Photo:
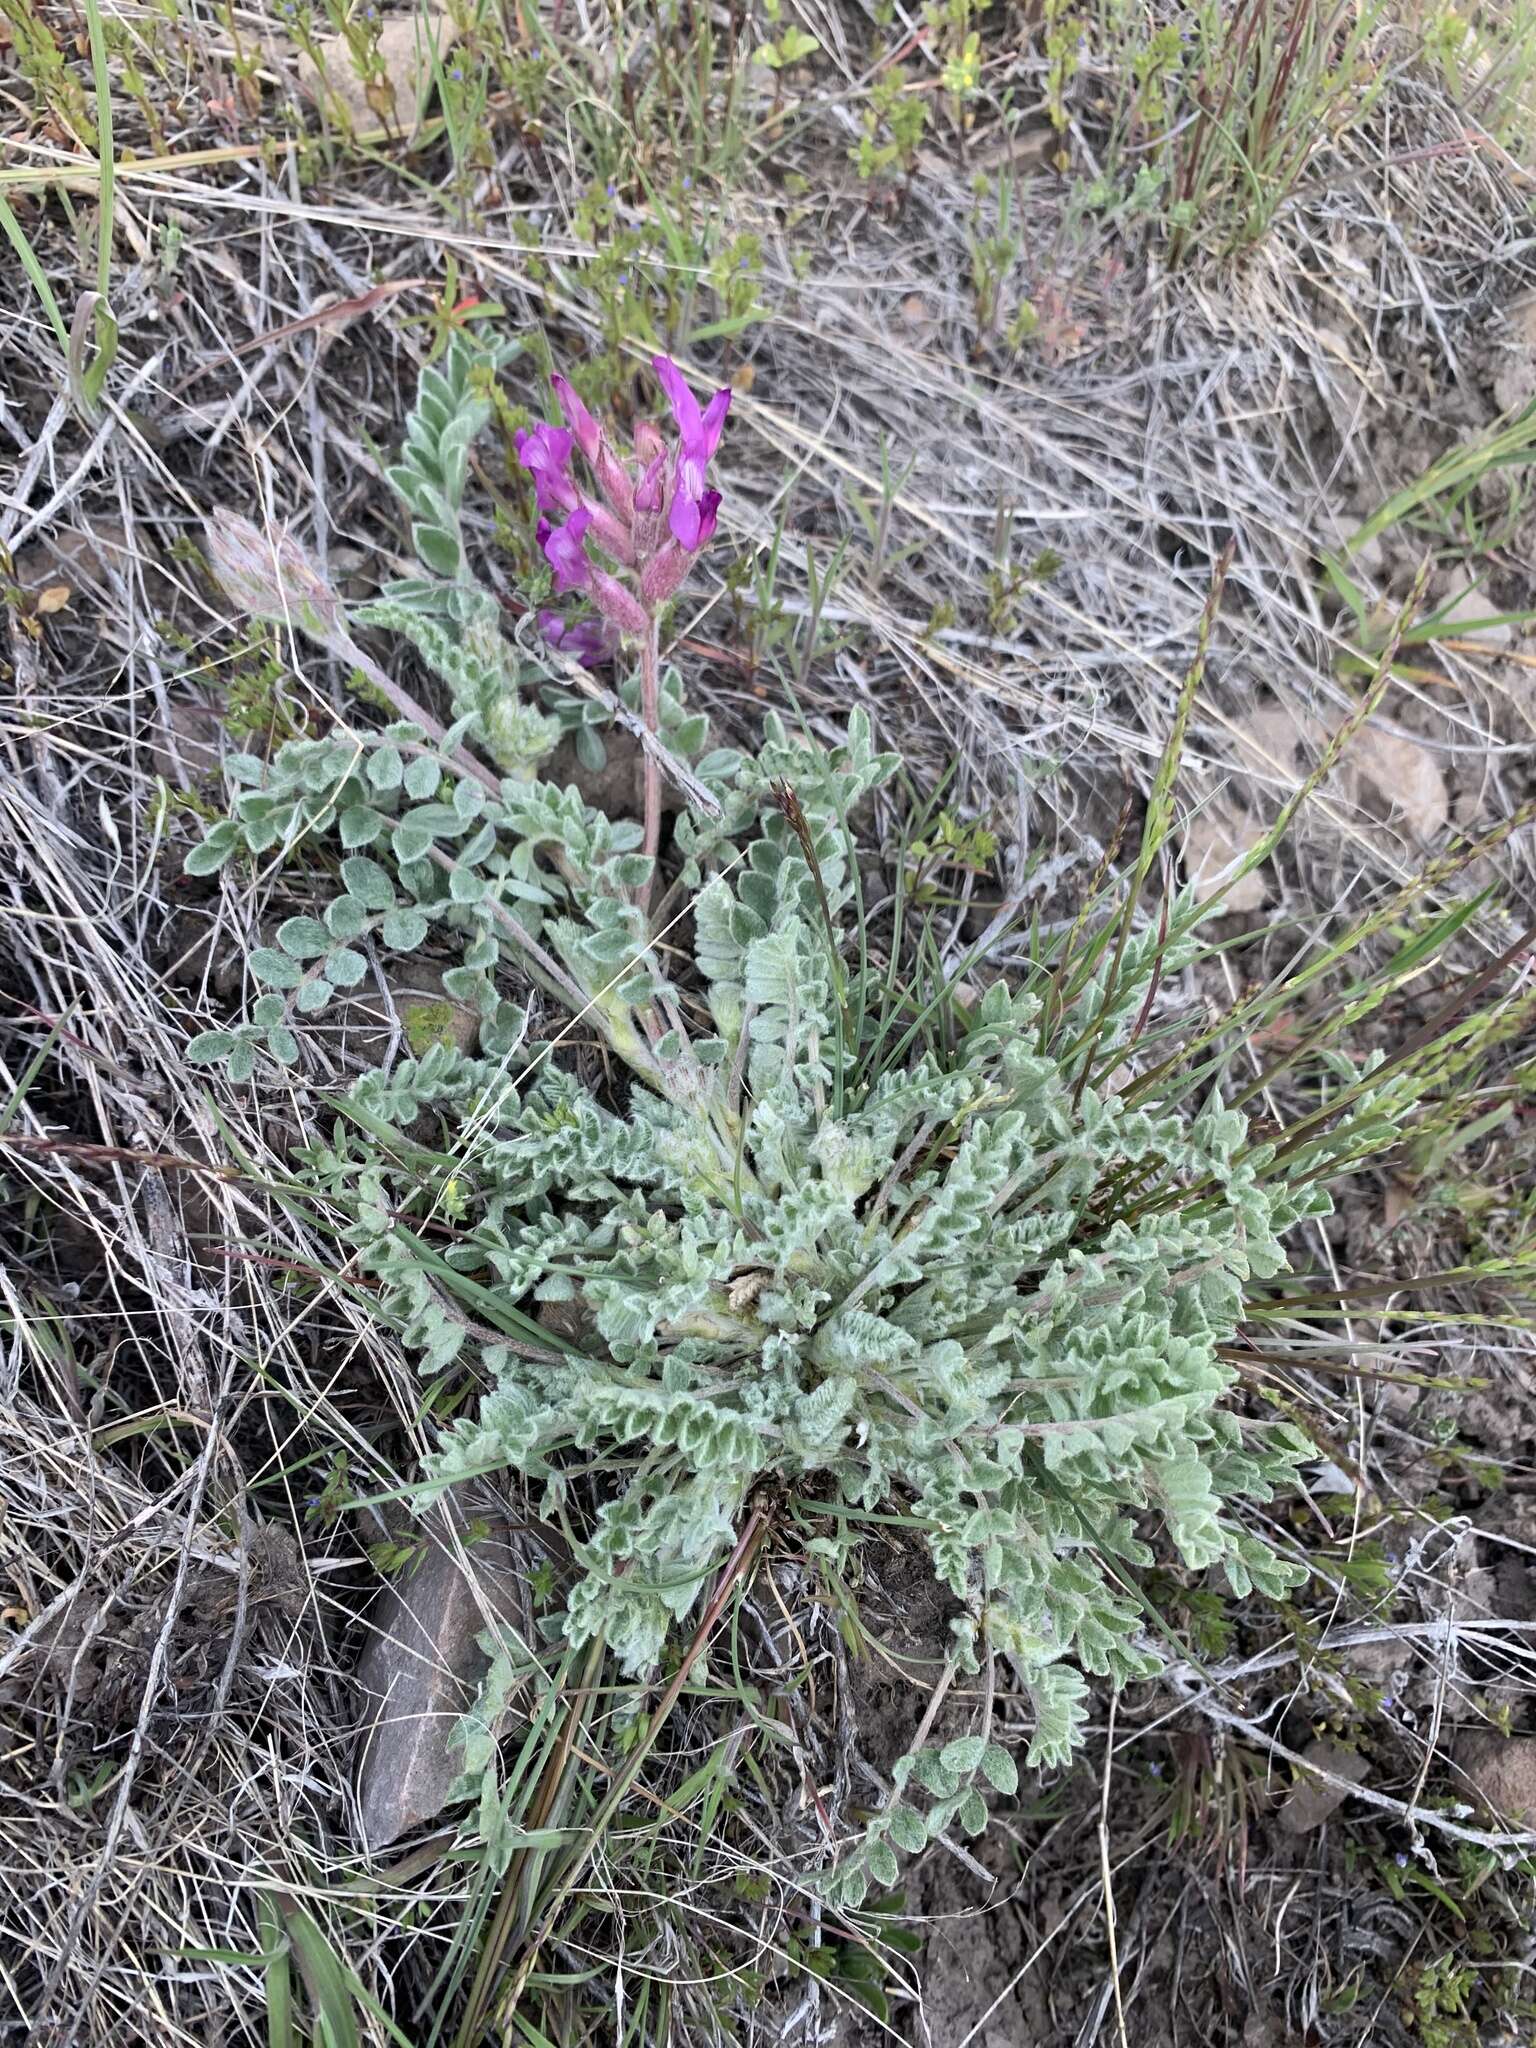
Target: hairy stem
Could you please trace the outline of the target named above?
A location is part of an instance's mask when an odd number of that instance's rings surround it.
[[[661,818],[661,782],[659,765],[653,751],[643,747],[643,852],[652,863],[652,874],[637,892],[637,902],[643,912],[649,907],[659,847]],[[641,708],[644,727],[653,741],[660,737],[658,622],[653,614],[641,643]]]

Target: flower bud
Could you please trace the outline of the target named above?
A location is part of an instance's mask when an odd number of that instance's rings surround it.
[[[666,602],[682,584],[689,565],[689,555],[675,541],[669,543],[644,566],[640,581],[641,596],[646,604],[654,609]]]
[[[666,463],[666,452],[663,447],[648,463],[634,494],[634,500],[637,511],[654,512],[661,508],[663,496],[663,479]]]
[[[625,526],[632,524],[635,509],[634,488],[624,466],[603,441],[599,446],[594,465],[597,481],[608,503]]]
[[[590,531],[592,536],[604,550],[626,566],[632,566],[635,560],[635,551],[632,536],[627,524],[621,522],[608,507],[595,505],[589,500],[583,500],[584,507],[590,514]]]
[[[649,631],[650,620],[646,610],[629,589],[615,578],[603,571],[593,569],[590,585],[592,599],[601,613],[622,631],[639,636]]]

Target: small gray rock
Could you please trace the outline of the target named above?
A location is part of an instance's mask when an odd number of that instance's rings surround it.
[[[1348,1797],[1348,1788],[1303,1771],[1288,1794],[1278,1816],[1280,1825],[1287,1833],[1300,1834],[1319,1828]],[[1361,1754],[1325,1737],[1311,1742],[1302,1754],[1302,1764],[1353,1784],[1362,1782],[1368,1774],[1368,1762]]]
[[[427,1541],[419,1558],[382,1591],[369,1618],[372,1632],[355,1671],[365,1699],[357,1772],[359,1827],[364,1846],[375,1852],[436,1815],[447,1805],[463,1762],[454,1732],[488,1665],[477,1638],[497,1619],[526,1634],[531,1630],[526,1569],[504,1523],[468,1545],[469,1517],[456,1500],[442,1511],[454,1515],[458,1544],[439,1531],[421,1530]]]

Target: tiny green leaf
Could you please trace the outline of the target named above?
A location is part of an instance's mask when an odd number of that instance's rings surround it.
[[[337,898],[327,908],[324,922],[332,938],[346,940],[357,938],[367,929],[371,916],[366,906],[355,897],[349,895]]]
[[[192,1039],[186,1049],[185,1057],[190,1063],[200,1065],[213,1063],[228,1057],[238,1042],[234,1034],[224,1030],[211,1030],[199,1034]]]
[[[412,541],[418,555],[426,566],[445,578],[454,579],[459,575],[462,559],[461,549],[457,540],[442,528],[424,523],[416,523],[412,529]]]
[[[249,957],[249,965],[252,973],[260,981],[275,989],[290,990],[298,986],[301,979],[301,969],[291,957],[272,948],[262,947],[254,950]]]
[[[331,952],[325,962],[325,972],[328,979],[337,987],[350,988],[360,982],[366,971],[367,962],[364,955],[350,948],[342,947]]]
[[[281,1065],[291,1065],[297,1061],[299,1049],[297,1040],[290,1028],[279,1024],[268,1031],[266,1043],[271,1056]]]
[[[277,932],[278,945],[294,959],[303,960],[325,953],[330,943],[330,936],[325,926],[319,919],[304,914],[286,919]]]
[[[381,929],[381,937],[384,944],[395,951],[404,952],[414,951],[424,942],[428,929],[428,920],[420,911],[410,908],[393,910],[385,915]]]
[[[226,863],[236,849],[237,841],[236,827],[229,821],[224,819],[213,827],[203,841],[191,849],[186,858],[184,870],[189,876],[202,877],[215,873]]]
[[[981,1765],[987,1746],[985,1738],[979,1735],[968,1735],[953,1740],[944,1745],[940,1752],[940,1760],[945,1769],[958,1777],[970,1773]]]
[[[295,997],[295,1009],[303,1014],[312,1014],[323,1008],[334,992],[331,983],[322,977],[317,977],[304,983]]]
[[[1006,1795],[1017,1793],[1019,1777],[1015,1760],[1008,1750],[996,1743],[987,1743],[981,1759],[981,1770],[994,1789]]]
[[[374,843],[387,828],[388,819],[367,805],[349,805],[340,812],[338,824],[343,847],[350,848]]]
[[[430,852],[433,842],[433,835],[431,831],[416,825],[400,824],[394,830],[391,841],[396,858],[403,866],[422,859]]]
[[[387,911],[394,906],[396,899],[394,888],[387,872],[376,860],[363,856],[355,856],[341,862],[341,876],[349,894],[371,911]]]
[[[375,747],[368,757],[366,767],[367,777],[372,786],[382,793],[400,787],[404,772],[403,758],[398,748],[391,744],[386,743]]]

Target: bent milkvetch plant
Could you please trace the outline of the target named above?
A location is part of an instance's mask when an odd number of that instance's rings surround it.
[[[1141,929],[1128,909],[1068,959],[1041,957],[963,1006],[949,986],[870,967],[850,820],[896,773],[860,711],[836,746],[815,745],[770,715],[756,753],[706,752],[706,721],[683,714],[674,683],[643,699],[710,801],[676,816],[670,851],[689,935],[663,949],[641,906],[658,864],[654,819],[613,818],[539,776],[564,715],[499,633],[500,607],[469,575],[457,521],[467,445],[488,367],[466,341],[424,378],[408,444],[442,577],[394,585],[358,616],[404,634],[450,687],[454,721],[434,736],[419,716],[232,760],[232,807],[188,861],[196,874],[281,843],[332,844],[340,894],[284,924],[249,963],[264,988],[248,1022],[193,1042],[193,1058],[227,1057],[238,1078],[301,1057],[295,1024],[362,978],[369,953],[457,943],[444,990],[479,1013],[479,1053],[442,1044],[356,1081],[306,1173],[380,1308],[427,1372],[466,1375],[480,1391],[438,1437],[423,1489],[504,1470],[565,1535],[576,1570],[555,1627],[645,1681],[708,1606],[719,1572],[763,1514],[815,1570],[850,1570],[868,1517],[901,1517],[953,1604],[955,1672],[1002,1667],[1032,1718],[1029,1762],[1059,1767],[1081,1744],[1090,1676],[1119,1684],[1156,1673],[1164,1650],[1134,1584],[1163,1541],[1193,1570],[1220,1569],[1233,1591],[1281,1593],[1303,1574],[1253,1531],[1247,1509],[1289,1488],[1310,1446],[1288,1420],[1238,1405],[1233,1350],[1251,1307],[1286,1266],[1285,1233],[1326,1210],[1335,1166],[1390,1143],[1417,1095],[1411,1068],[1359,1069],[1330,1053],[1304,1141],[1262,1142],[1213,1088],[1191,1113],[1176,1059],[1144,1070],[1137,1048],[1157,994],[1197,957],[1203,908],[1181,890]],[[617,635],[655,650],[659,609],[709,539],[719,504],[706,479],[729,399],[701,407],[667,364],[676,438],[642,422],[627,461],[568,387],[558,386],[566,424],[531,427],[520,442],[558,582],[589,595],[595,614],[558,620],[561,635]],[[987,1819],[982,1784],[1007,1788],[1017,1768],[987,1727],[900,1760],[891,1798],[827,1880],[846,1901],[896,1878],[896,1852]],[[512,996],[507,969],[544,989],[630,1070],[624,1084],[590,1084],[560,1060],[565,1036]],[[294,572],[302,608],[326,628],[329,603]],[[249,564],[232,582],[269,605]]]

